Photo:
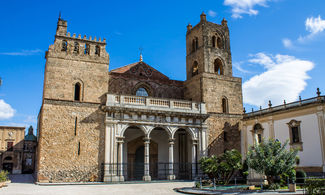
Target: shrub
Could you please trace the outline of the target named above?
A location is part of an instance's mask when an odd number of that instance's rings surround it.
[[[270,139],[259,144],[257,144],[250,148],[247,155],[247,163],[249,167],[257,172],[266,176],[269,184],[274,183],[274,178],[281,175],[286,174],[291,180],[295,180],[295,161],[298,151],[294,150],[288,151],[286,148],[288,141],[286,141],[283,145],[278,141]]]
[[[302,170],[297,170],[296,173],[296,179],[297,177],[296,182],[298,184],[304,184],[305,182],[305,177],[307,176],[305,172]]]
[[[304,187],[306,190],[308,195],[309,194],[325,194],[325,179],[306,179]]]
[[[0,170],[0,182],[3,182],[8,180],[8,171],[6,171],[2,170],[1,172]]]
[[[227,151],[223,154],[217,157],[213,155],[210,157],[204,157],[200,159],[199,164],[200,162],[200,167],[203,172],[208,175],[211,180],[216,179],[218,183],[225,182],[223,183],[228,184],[231,178],[234,174],[234,173],[242,168],[242,159],[241,155],[237,150],[233,149],[234,150]]]
[[[269,185],[263,185],[263,189],[270,190],[276,190],[280,188],[281,187],[280,184],[276,183],[273,183]]]

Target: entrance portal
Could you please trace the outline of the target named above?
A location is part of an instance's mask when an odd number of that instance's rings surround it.
[[[13,165],[13,163],[3,163],[3,170],[5,170],[9,172],[10,173],[12,173]]]
[[[135,179],[137,180],[141,180],[144,173],[144,146],[140,146],[140,148],[139,146],[135,153],[134,168],[133,172],[134,172],[133,174]]]

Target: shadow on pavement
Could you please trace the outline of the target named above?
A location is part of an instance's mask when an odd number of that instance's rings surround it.
[[[11,183],[34,183],[34,176],[33,178],[32,174],[11,174],[10,173],[9,178],[11,181]]]

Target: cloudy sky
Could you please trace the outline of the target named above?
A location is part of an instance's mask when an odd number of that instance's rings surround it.
[[[104,37],[108,40],[107,49],[110,55],[110,70],[139,60],[139,47],[143,48],[144,61],[168,76],[172,79],[185,80],[185,39],[186,27],[189,22],[193,25],[199,22],[199,16],[203,10],[209,21],[220,23],[223,18],[227,19],[230,30],[234,77],[243,77],[243,93],[246,110],[253,108],[265,107],[270,99],[273,105],[281,104],[285,100],[289,102],[297,100],[300,96],[304,98],[314,97],[318,86],[325,93],[324,79],[325,45],[325,2],[321,0],[308,1],[304,0],[216,0],[196,1],[192,0],[182,1],[159,0],[118,1],[18,1],[14,0],[0,2],[0,23],[1,27],[0,36],[1,45],[0,50],[0,76],[3,82],[0,88],[0,125],[30,126],[36,127],[37,116],[41,105],[43,81],[45,62],[44,55],[49,45],[53,43],[57,20],[60,10],[64,19],[68,21],[68,32],[95,37]]]

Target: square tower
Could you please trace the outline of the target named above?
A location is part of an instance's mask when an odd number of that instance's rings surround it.
[[[46,53],[46,61],[45,68],[42,106],[38,118],[38,145],[36,170],[37,176],[37,181],[41,182],[58,181],[85,181],[93,180],[101,181],[101,165],[104,161],[104,151],[105,113],[101,111],[100,106],[105,103],[106,95],[108,88],[108,78],[109,56],[105,49],[106,45],[106,40],[88,38],[67,32],[67,21],[60,18],[58,20],[54,43],[55,44],[51,45]]]
[[[210,22],[206,20],[206,15],[202,12],[200,21],[196,26],[188,25],[186,36],[186,65],[187,79],[185,83],[186,88],[185,97],[194,101],[201,101],[206,103],[208,113],[210,114],[208,121],[209,141],[210,147],[209,154],[218,154],[230,149],[234,148],[240,151],[240,140],[239,123],[242,116],[243,105],[242,100],[242,82],[241,78],[233,77],[232,72],[232,61],[231,56],[229,30],[227,25],[227,21],[223,19],[220,25]]]

